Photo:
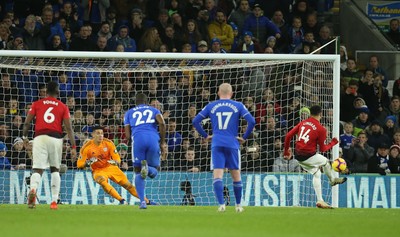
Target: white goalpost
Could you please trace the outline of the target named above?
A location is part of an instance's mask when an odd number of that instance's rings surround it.
[[[234,89],[234,99],[243,102],[255,117],[257,122],[255,131],[241,149],[243,190],[243,205],[248,206],[315,206],[316,199],[312,184],[312,176],[301,171],[293,161],[289,162],[282,160],[283,141],[286,134],[301,118],[302,112],[308,113],[306,108],[318,103],[323,109],[323,118],[321,122],[328,130],[328,140],[339,135],[340,59],[338,55],[248,54],[119,53],[115,52],[14,51],[4,50],[0,52],[0,69],[2,85],[0,107],[0,139],[8,147],[6,157],[11,165],[0,170],[0,203],[23,204],[26,200],[31,164],[31,148],[18,145],[22,132],[21,124],[31,103],[45,95],[45,84],[50,81],[58,81],[60,86],[60,99],[69,106],[77,143],[81,146],[84,141],[90,137],[91,126],[98,123],[106,128],[105,136],[114,142],[124,162],[121,167],[130,180],[134,179],[130,151],[131,145],[127,144],[123,131],[123,117],[126,110],[134,106],[136,92],[148,94],[149,103],[162,111],[167,124],[168,156],[162,158],[159,176],[148,182],[146,196],[164,205],[185,205],[188,197],[193,197],[196,205],[215,205],[210,168],[210,144],[201,139],[191,126],[191,119],[209,102],[216,99],[217,87],[223,82],[230,82]],[[76,160],[70,160],[68,138],[64,142],[62,183],[60,198],[63,203],[74,204],[118,204],[118,201],[106,195],[94,181],[89,170],[76,170]],[[338,197],[339,187],[331,188],[327,179],[323,177],[323,198],[335,207],[339,205]],[[50,191],[49,174],[45,173],[37,192],[39,203],[50,203],[51,196]],[[225,200],[233,205],[234,201],[230,178],[225,174]],[[119,187],[115,186],[131,205],[139,201]],[[332,160],[338,157],[338,145],[325,155]],[[209,129],[209,121],[203,121],[205,128]],[[194,161],[188,154],[194,151]],[[33,126],[29,134],[32,140]]]

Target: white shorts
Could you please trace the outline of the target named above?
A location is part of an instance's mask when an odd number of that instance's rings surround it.
[[[316,154],[304,161],[299,161],[300,166],[305,170],[310,173],[313,174],[317,172],[321,166],[323,166],[329,161],[327,158],[320,154]]]
[[[45,169],[49,167],[54,167],[58,169],[60,168],[61,160],[62,156],[63,140],[64,139],[56,138],[46,135],[40,135],[35,137],[33,141],[33,160],[32,169]]]

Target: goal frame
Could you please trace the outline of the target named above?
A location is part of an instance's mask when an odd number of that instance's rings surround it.
[[[212,59],[219,60],[259,60],[288,61],[299,61],[303,60],[324,61],[329,61],[333,62],[333,125],[332,137],[339,137],[339,123],[340,89],[340,55],[334,55],[310,54],[307,55],[301,54],[227,54],[194,53],[143,53],[137,52],[133,53],[129,52],[85,52],[63,51],[36,51],[24,50],[20,51],[10,50],[2,50],[0,53],[0,57],[33,57],[56,58],[63,58],[90,59],[96,58],[101,59],[115,59],[144,60],[149,59],[172,60],[208,60]],[[336,186],[332,188],[332,207],[338,207],[338,196],[339,188]],[[330,159],[332,160],[338,157],[339,153],[339,147],[334,145]],[[21,65],[19,66],[22,68],[25,66]]]

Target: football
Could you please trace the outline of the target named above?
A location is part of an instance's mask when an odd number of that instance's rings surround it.
[[[332,166],[333,170],[335,170],[337,172],[342,172],[346,170],[347,166],[346,161],[342,158],[338,158],[336,159],[332,162]]]

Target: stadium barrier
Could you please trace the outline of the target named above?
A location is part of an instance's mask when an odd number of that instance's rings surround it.
[[[244,186],[243,193],[243,205],[248,206],[303,206],[300,197],[301,193],[308,193],[310,199],[315,199],[314,191],[310,188],[306,190],[299,190],[303,187],[312,187],[306,182],[311,182],[312,178],[309,174],[275,174],[245,173],[242,177]],[[363,174],[348,176],[348,183],[339,186],[339,207],[358,208],[400,208],[400,175],[394,175],[382,176],[376,175]],[[198,173],[164,172],[155,180],[148,182],[147,196],[151,199],[157,196],[156,201],[163,205],[181,205],[185,193],[181,187],[181,182],[190,181],[196,205],[209,205],[214,202],[211,179],[212,174],[208,172]],[[93,180],[91,172],[87,171],[67,171],[62,177],[63,189],[61,199],[65,204],[94,204],[117,205],[119,202],[104,194],[103,190]],[[26,196],[28,188],[26,178],[30,176],[30,171],[0,171],[0,179],[10,181],[1,183],[0,190],[0,204],[22,204],[26,202]],[[44,172],[42,184],[38,190],[39,203],[51,203],[50,180],[49,172]],[[115,185],[117,189],[128,202],[132,205],[139,201],[134,197],[128,195],[127,191],[120,187]],[[233,189],[227,177],[225,181],[231,197],[231,206],[234,202]],[[127,176],[134,184],[134,173],[127,171]]]

